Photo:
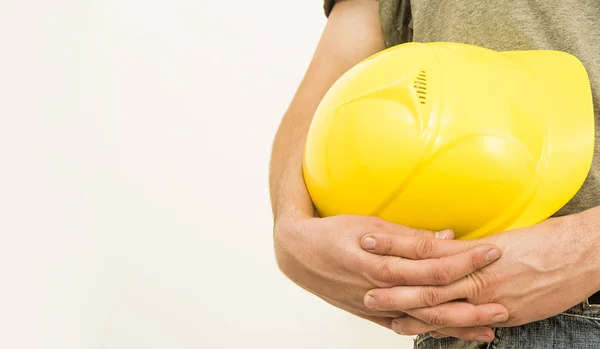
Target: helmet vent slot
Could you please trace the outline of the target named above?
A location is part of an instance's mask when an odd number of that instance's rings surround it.
[[[414,81],[414,87],[421,104],[426,104],[427,98],[427,75],[426,70],[421,70]]]

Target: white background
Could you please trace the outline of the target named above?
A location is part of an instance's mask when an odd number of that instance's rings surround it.
[[[272,140],[279,122],[307,66],[325,21],[321,1],[109,0],[3,0],[0,9],[0,348],[81,349],[344,348],[410,348],[413,342],[336,309],[289,282],[277,269],[272,250],[272,225],[268,191],[268,164]]]

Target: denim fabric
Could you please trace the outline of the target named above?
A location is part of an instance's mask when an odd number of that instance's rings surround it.
[[[517,349],[521,348],[542,349],[562,348],[569,349],[580,349],[600,348],[600,307],[583,304],[572,308],[554,317],[521,326],[495,329],[495,339],[491,343],[469,342],[451,338],[435,339],[427,334],[418,336],[415,341],[414,349],[456,349],[460,348],[479,349]]]

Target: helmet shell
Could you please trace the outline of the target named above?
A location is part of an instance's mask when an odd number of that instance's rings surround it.
[[[354,66],[334,84],[320,103],[308,132],[303,165],[304,180],[316,209],[321,216],[353,214],[379,217],[398,224],[429,230],[453,229],[457,238],[475,238],[540,222],[555,213],[577,193],[590,169],[594,147],[594,116],[591,90],[586,70],[578,59],[567,53],[555,51],[531,51],[499,52],[476,46],[456,43],[407,43],[383,51]]]

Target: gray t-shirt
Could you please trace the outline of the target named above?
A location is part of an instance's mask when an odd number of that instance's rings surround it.
[[[438,41],[467,43],[500,51],[519,50],[550,49],[568,52],[579,58],[586,67],[592,86],[596,125],[596,146],[592,168],[586,181],[575,197],[556,214],[557,216],[579,212],[600,205],[600,0],[475,0],[453,1],[427,0],[379,0],[380,15],[386,43],[388,48],[408,41],[423,42],[434,42]],[[325,15],[329,14],[335,0],[324,0]]]

